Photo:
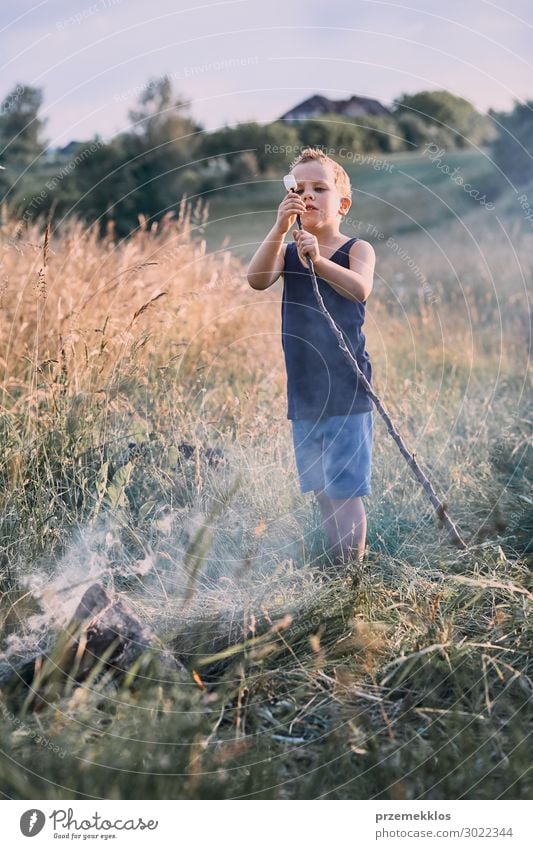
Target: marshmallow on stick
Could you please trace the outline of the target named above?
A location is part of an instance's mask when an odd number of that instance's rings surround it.
[[[297,182],[295,176],[291,173],[284,176],[283,179],[284,185],[287,191],[295,191],[297,186]],[[297,215],[296,220],[299,231],[302,227],[300,215]],[[309,259],[308,262],[309,265]]]
[[[297,181],[293,174],[286,174],[283,178],[284,185],[287,191],[295,190],[297,186]]]

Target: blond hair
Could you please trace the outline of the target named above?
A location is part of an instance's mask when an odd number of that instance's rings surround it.
[[[309,147],[302,150],[299,155],[290,165],[291,172],[297,165],[312,161],[318,161],[325,166],[330,166],[333,172],[335,184],[339,192],[342,197],[352,197],[352,190],[349,176],[344,168],[318,148],[311,148]]]

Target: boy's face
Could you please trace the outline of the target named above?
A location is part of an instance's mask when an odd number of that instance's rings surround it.
[[[350,197],[341,197],[336,186],[333,171],[330,167],[318,161],[309,161],[295,166],[292,172],[297,181],[296,193],[301,197],[308,208],[302,216],[302,225],[306,230],[313,231],[321,228],[325,225],[338,225],[341,217],[347,213],[351,205]]]

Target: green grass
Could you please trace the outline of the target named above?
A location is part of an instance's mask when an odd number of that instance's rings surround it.
[[[377,389],[469,544],[466,552],[455,551],[380,420],[376,420],[372,495],[366,499],[368,530],[367,570],[359,587],[339,576],[328,579],[315,567],[326,560],[316,504],[298,490],[285,403],[279,336],[279,301],[245,287],[242,266],[228,254],[211,256],[192,237],[185,219],[156,234],[143,231],[119,248],[73,228],[54,239],[39,297],[33,285],[43,265],[37,228],[4,255],[9,279],[20,283],[4,292],[0,530],[1,549],[0,712],[4,755],[0,763],[0,792],[17,799],[130,798],[274,798],[485,799],[530,797],[532,532],[531,483],[533,464],[528,375],[529,328],[521,264],[530,258],[533,237],[517,216],[504,218],[509,244],[488,212],[469,209],[467,227],[435,209],[434,241],[422,233],[434,201],[415,213],[417,200],[399,169],[434,178],[421,159],[394,157],[399,173],[360,176],[358,185],[389,201],[402,195],[419,225],[402,237],[394,228],[407,220],[403,213],[393,220],[385,200],[374,201],[382,223],[423,271],[437,300],[430,304],[407,261],[380,245],[378,273],[366,320]],[[186,665],[185,675],[154,669],[126,688],[104,677],[71,689],[41,682],[41,710],[24,707],[24,687],[10,673],[40,645],[47,654],[88,583],[96,579],[134,608]],[[234,190],[223,207],[240,217],[217,226],[250,246],[254,238],[240,229],[255,207]],[[269,199],[252,186],[257,209],[274,204],[279,184],[271,182]],[[483,160],[463,155],[458,161],[482,174]],[[225,463],[209,463],[208,447],[223,448]],[[444,180],[439,191],[449,197],[461,191]],[[500,208],[512,209],[512,197],[501,198]]]
[[[388,236],[418,235],[423,230],[445,227],[458,216],[464,216],[479,209],[479,202],[468,194],[423,153],[376,155],[380,171],[374,166],[375,160],[362,164],[339,160],[349,173],[353,188],[352,207],[341,230],[349,237],[356,235],[374,241],[372,233],[378,231]],[[276,212],[284,192],[281,175],[267,179],[261,179],[248,184],[226,186],[206,195],[209,206],[209,220],[205,228],[205,236],[210,250],[217,251],[225,244],[244,261],[249,260],[275,221]],[[487,194],[487,203],[508,186],[484,151],[453,151],[441,155],[442,164],[448,165],[451,171],[459,167],[459,173],[480,195]]]

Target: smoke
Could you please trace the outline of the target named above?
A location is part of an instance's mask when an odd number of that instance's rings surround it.
[[[49,626],[60,627],[66,624],[72,617],[81,596],[92,582],[108,583],[111,576],[109,549],[114,537],[112,526],[108,520],[100,520],[97,527],[84,527],[78,530],[66,553],[57,561],[49,566],[39,568],[27,575],[23,580],[26,587],[39,602],[42,609],[42,615]],[[32,617],[34,626],[38,621],[40,616]]]
[[[190,622],[212,615],[227,616],[244,608],[257,608],[274,596],[277,604],[292,597],[294,590],[300,599],[311,590],[309,571],[296,568],[302,542],[298,519],[289,511],[268,520],[237,494],[230,498],[223,486],[208,499],[198,497],[193,504],[177,507],[151,501],[150,517],[138,526],[123,512],[102,511],[91,523],[77,529],[63,554],[59,558],[43,560],[26,567],[21,582],[27,595],[28,607],[25,616],[19,616],[20,627],[5,638],[0,660],[5,663],[16,655],[20,658],[47,650],[56,632],[70,621],[85,591],[94,583],[99,583],[112,598],[122,593],[138,615],[159,633],[170,633],[186,619]]]

